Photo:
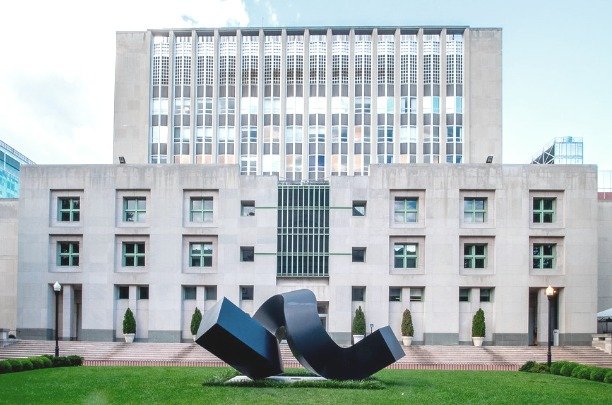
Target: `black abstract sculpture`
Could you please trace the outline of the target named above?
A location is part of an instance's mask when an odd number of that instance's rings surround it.
[[[363,379],[402,358],[404,353],[390,327],[386,326],[369,335],[357,344],[347,348],[340,347],[332,340],[323,327],[318,316],[316,298],[310,290],[298,290],[276,295],[265,301],[252,318],[225,298],[217,303],[212,309],[206,312],[199,329],[196,342],[200,345],[244,374],[254,379],[275,375],[283,371],[278,342],[285,338],[293,354],[304,367],[325,378],[341,380],[352,379]]]

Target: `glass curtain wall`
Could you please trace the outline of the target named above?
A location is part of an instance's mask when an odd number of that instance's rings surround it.
[[[262,165],[262,174],[278,174],[280,170],[280,124],[281,102],[280,95],[282,44],[280,35],[269,35],[265,37],[264,48],[264,88],[263,111],[263,142]]]
[[[423,70],[424,74],[423,83],[423,163],[439,163],[440,159],[440,34],[427,34],[423,36]]]
[[[213,91],[214,69],[214,38],[211,36],[199,36],[196,51],[196,113],[195,117],[196,121],[195,128],[195,162],[209,164],[213,163]]]
[[[287,40],[286,63],[286,103],[285,126],[285,178],[288,180],[301,180],[303,167],[302,154],[304,101],[303,95],[304,55],[304,37],[301,35],[288,35]]]
[[[369,170],[370,160],[371,136],[371,96],[372,62],[372,39],[371,35],[355,35],[354,56],[355,82],[355,94],[354,121],[355,119],[353,138],[354,145],[353,156],[353,171],[354,175],[367,175]]]
[[[152,55],[151,88],[152,99],[151,102],[151,122],[150,145],[150,163],[167,163],[168,132],[169,96],[169,78],[170,64],[169,58],[170,50],[168,36],[156,36],[153,38]]]
[[[463,151],[463,63],[463,36],[460,34],[446,34],[446,41],[446,108],[446,163],[462,163]]]
[[[259,36],[242,36],[241,52],[241,85],[240,116],[241,123],[240,138],[240,174],[251,175],[257,174],[257,157],[258,145],[257,128],[258,106],[259,40]]]

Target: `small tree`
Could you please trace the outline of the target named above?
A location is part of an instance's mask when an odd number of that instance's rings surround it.
[[[485,320],[484,311],[480,308],[476,313],[473,318],[472,325],[472,336],[475,337],[485,337]]]
[[[363,311],[360,305],[355,312],[355,315],[352,324],[352,333],[356,335],[365,335],[366,329],[365,316]]]
[[[402,336],[408,336],[412,337],[414,335],[414,331],[412,319],[410,310],[406,309],[403,313],[402,317],[401,330]]]
[[[200,310],[196,307],[191,319],[191,323],[190,328],[192,335],[196,335],[198,331],[202,318],[202,314]]]
[[[123,321],[123,333],[126,334],[134,334],[136,331],[136,322],[133,313],[130,308],[128,308],[125,313]]]

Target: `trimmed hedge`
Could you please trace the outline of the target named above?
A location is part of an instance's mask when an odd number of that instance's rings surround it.
[[[0,361],[0,374],[14,372],[26,371],[38,369],[54,367],[77,366],[81,366],[83,363],[83,357],[74,355],[55,357],[51,355],[43,355],[34,357],[15,359],[9,359]]]
[[[612,383],[612,369],[596,367],[567,361],[559,361],[551,363],[550,370],[546,363],[539,363],[532,361],[528,361],[520,367],[519,371],[537,373],[550,373],[550,374],[566,376],[600,382],[605,382]]]

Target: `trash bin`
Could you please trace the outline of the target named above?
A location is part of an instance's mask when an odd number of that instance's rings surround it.
[[[553,345],[555,346],[559,346],[559,329],[554,329],[553,332]]]

